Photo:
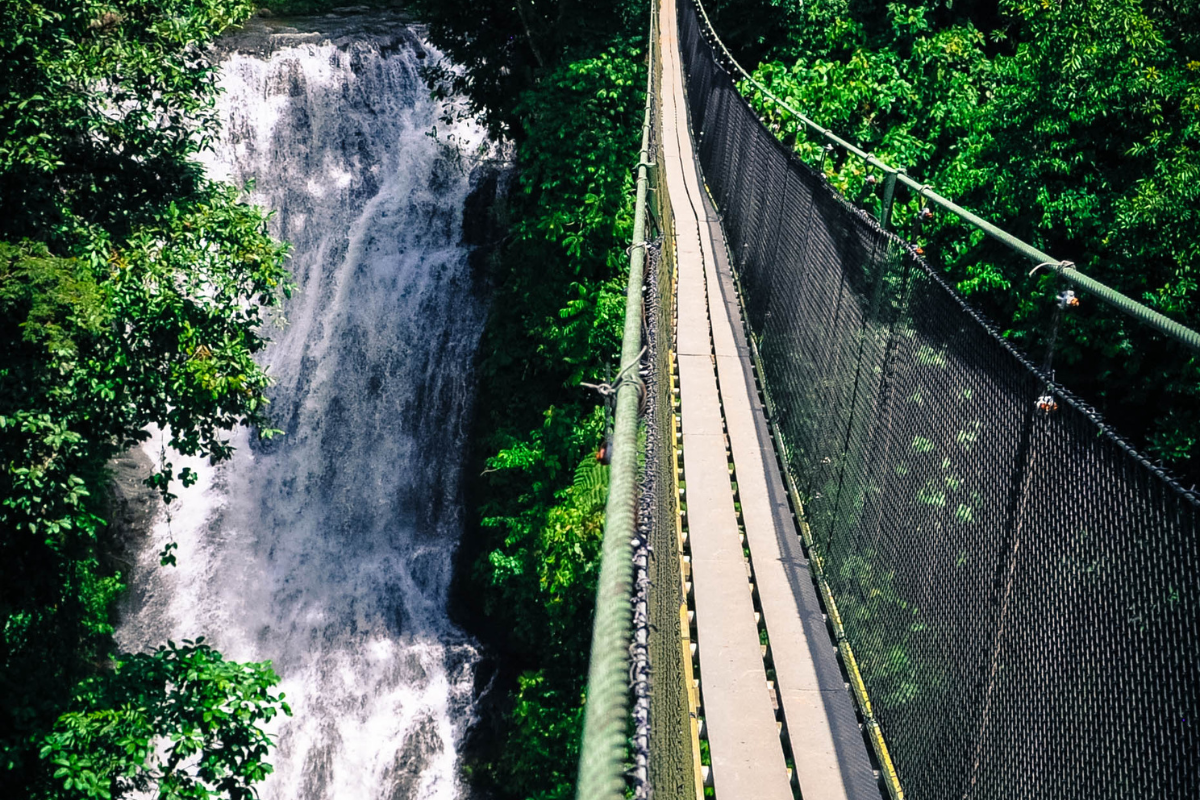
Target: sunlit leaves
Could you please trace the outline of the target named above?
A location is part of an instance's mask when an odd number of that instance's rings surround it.
[[[284,248],[268,235],[264,213],[243,203],[237,188],[209,182],[194,157],[215,135],[215,68],[205,48],[223,28],[254,10],[250,0],[1,0],[0,5],[0,280],[0,561],[5,565],[0,590],[0,767],[11,780],[38,782],[34,744],[63,710],[77,681],[103,664],[111,650],[109,609],[122,584],[105,527],[109,458],[145,439],[148,424],[170,429],[172,447],[217,461],[230,455],[229,434],[235,426],[265,424],[267,374],[254,357],[267,342],[269,312],[288,292]],[[88,758],[85,748],[54,767],[66,796],[115,797],[131,789]],[[134,721],[118,707],[60,720],[61,752],[69,752],[87,727],[93,742]],[[174,485],[194,483],[195,473],[163,463],[150,482],[169,500]],[[246,778],[262,771],[246,761]],[[224,796],[246,796],[234,786]]]
[[[69,712],[62,715],[40,745],[39,756],[52,773],[51,785],[33,795],[40,800],[110,800],[153,789],[159,798],[175,800],[248,800],[254,796],[252,785],[266,777],[273,769],[265,760],[272,743],[261,727],[279,714],[291,715],[283,694],[271,693],[278,680],[268,664],[229,662],[200,639],[180,645],[170,642],[153,654],[124,655],[110,671],[83,682]]]
[[[799,57],[761,65],[755,77],[808,115],[1019,237],[1194,328],[1200,325],[1196,268],[1200,257],[1200,76],[1189,60],[1200,24],[1195,7],[1127,0],[1095,2],[1004,2],[999,9],[928,1],[901,4],[824,2],[805,4],[807,16],[834,20],[822,30],[800,26],[792,40],[774,51]],[[1101,409],[1116,428],[1180,470],[1198,475],[1200,364],[1195,357],[1087,297],[1060,330],[1055,363],[1058,378]],[[1036,360],[1043,360],[1058,286],[1046,274],[1029,278],[1026,260],[941,211],[923,226],[920,242],[931,260],[944,266],[958,287]],[[750,97],[774,128],[810,163],[817,163],[821,143],[751,90]],[[867,170],[858,158],[834,159],[826,164],[834,185],[875,212],[878,192],[863,191]],[[902,190],[893,218],[904,235],[921,203]]]

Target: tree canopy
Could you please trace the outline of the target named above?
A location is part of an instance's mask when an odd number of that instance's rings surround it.
[[[585,501],[591,452],[604,434],[603,409],[577,387],[589,375],[601,377],[616,354],[615,298],[622,281],[642,70],[628,44],[641,42],[647,9],[640,5],[538,0],[475,3],[421,1],[433,41],[462,69],[430,70],[439,91],[465,93],[471,111],[518,144],[511,231],[491,264],[496,297],[482,347],[472,508],[478,528],[468,541],[459,580],[469,584],[468,612],[504,659],[502,702],[471,771],[479,783],[502,797],[553,798],[572,794],[586,657],[601,511]],[[812,116],[1000,225],[1169,315],[1196,327],[1197,184],[1197,15],[1195,3],[1149,0],[965,3],[948,0],[708,0],[718,31],[759,79]],[[1055,359],[1059,380],[1099,406],[1115,427],[1181,471],[1194,470],[1200,430],[1196,358],[1096,302],[1087,301],[1062,324]],[[1043,360],[1056,289],[1046,271],[1030,277],[1028,264],[950,219],[935,217],[919,234],[925,252],[1035,360]],[[818,146],[758,97],[760,111],[814,164]],[[831,164],[831,179],[855,199],[862,193],[865,171],[852,159]],[[919,204],[902,196],[897,229],[907,236]]]
[[[752,58],[764,57],[755,77],[810,116],[1017,236],[1187,326],[1200,328],[1200,224],[1200,5],[1182,0],[1121,0],[966,4],[935,0],[894,3],[840,0],[773,4],[769,10],[783,23],[757,39],[741,25],[742,15],[729,4],[720,4],[715,25]],[[1200,362],[1194,353],[1086,297],[1080,310],[1065,317],[1054,360],[1059,380],[1099,408],[1116,430],[1184,476],[1186,485],[1200,480]],[[1026,261],[947,214],[924,226],[922,243],[929,258],[942,265],[970,301],[981,308],[1019,345],[1040,361],[1045,355],[1056,280],[1047,270],[1030,278]],[[820,145],[759,96],[758,107],[812,164]],[[854,197],[863,185],[863,165],[848,158],[831,178]],[[911,198],[897,217],[904,236],[919,204]]]
[[[217,33],[254,10],[246,0],[3,0],[0,9],[0,245],[0,615],[0,781],[11,786],[43,786],[44,797],[119,796],[130,791],[129,772],[78,759],[55,766],[56,782],[46,783],[47,753],[67,753],[80,736],[104,737],[135,722],[107,701],[97,669],[113,656],[109,610],[122,581],[99,544],[106,535],[107,462],[117,453],[147,438],[150,424],[169,430],[173,449],[218,461],[230,455],[229,434],[238,425],[265,426],[268,376],[252,357],[265,346],[266,309],[279,303],[288,289],[284,247],[269,236],[264,213],[241,202],[239,188],[210,181],[193,157],[210,144],[217,126],[215,68],[204,49]],[[116,656],[115,676],[140,672],[163,691],[179,677],[150,669],[142,656]],[[167,500],[177,482],[189,485],[196,475],[163,462],[151,479]],[[155,655],[164,666],[207,655],[220,659],[206,647]],[[274,699],[260,692],[252,702],[263,719],[274,713]],[[172,701],[180,708],[189,703],[219,702],[214,695],[188,695]],[[137,722],[148,735],[165,735],[156,718]],[[265,667],[249,667],[261,687],[273,681]],[[243,778],[261,775],[247,760]],[[231,788],[218,796],[246,796]]]

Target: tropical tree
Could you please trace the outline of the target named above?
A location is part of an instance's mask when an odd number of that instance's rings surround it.
[[[97,689],[109,664],[127,678],[151,662],[113,653],[109,613],[122,584],[108,551],[106,464],[114,455],[146,438],[149,424],[167,430],[172,448],[218,461],[230,455],[229,434],[237,425],[265,426],[267,375],[253,357],[265,344],[266,311],[288,292],[284,247],[269,236],[264,213],[243,203],[238,189],[208,180],[195,158],[215,134],[215,68],[205,49],[218,32],[253,11],[247,0],[1,0],[0,10],[0,297],[0,675],[0,782],[18,788],[38,785],[45,768],[38,751],[68,752],[81,741],[99,742],[117,727],[135,725],[149,737],[168,735],[161,715],[129,720],[115,699],[130,682],[117,679],[112,692]],[[150,479],[166,499],[196,476],[164,461]],[[117,792],[116,775],[89,768],[91,777],[73,773],[72,783]],[[160,663],[198,665],[207,647],[157,656]],[[223,701],[207,695],[194,700],[213,714]],[[177,676],[159,670],[153,678],[178,689]],[[265,667],[250,666],[259,686],[270,676]],[[228,702],[240,691],[236,682],[216,681],[231,692]],[[245,761],[247,781],[262,772]]]
[[[758,79],[806,113],[1011,232],[1186,325],[1200,327],[1197,265],[1200,261],[1200,35],[1200,7],[1194,3],[1118,0],[1095,2],[1002,2],[995,6],[925,0],[897,3],[822,0],[790,8],[798,24],[766,46],[772,59],[757,68]],[[1194,354],[1086,297],[1082,306],[1063,321],[1053,361],[1059,380],[1099,408],[1116,429],[1185,476],[1187,484],[1200,480],[1200,364]],[[1029,265],[993,240],[945,215],[924,226],[921,243],[932,260],[943,265],[962,291],[1037,361],[1046,358],[1056,280],[1047,270],[1029,277]],[[820,144],[804,135],[797,124],[760,96],[753,98],[764,115],[813,163]],[[854,198],[864,185],[865,169],[856,159],[846,159],[831,178]],[[904,234],[920,205],[912,197],[898,216]]]
[[[267,665],[230,663],[201,639],[178,646],[171,642],[151,654],[128,655],[114,664],[112,670],[90,677],[81,684],[71,710],[60,716],[52,731],[43,738],[39,756],[51,774],[35,787],[32,797],[47,800],[118,800],[123,797],[144,796],[149,790],[164,800],[207,800],[214,798],[249,800],[255,796],[251,786],[273,770],[265,760],[272,741],[258,725],[290,711],[282,695],[269,692],[278,679]]]

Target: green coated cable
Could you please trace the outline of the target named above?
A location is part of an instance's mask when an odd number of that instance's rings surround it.
[[[741,75],[767,98],[829,142],[864,160],[868,164],[895,175],[899,182],[917,191],[919,195],[955,215],[1041,266],[1052,268],[1068,281],[1095,296],[1116,309],[1152,327],[1167,336],[1196,350],[1200,350],[1200,334],[1112,288],[1081,273],[1072,263],[1054,258],[938,194],[901,171],[896,169],[821,126],[777,96],[754,78],[739,64],[717,34],[700,0],[695,0],[697,8],[710,34],[729,62]]]
[[[592,800],[624,800],[626,747],[630,696],[628,657],[632,634],[633,550],[638,459],[637,454],[639,391],[636,381],[621,378],[616,383],[616,405],[612,442],[610,475],[588,678],[587,695],[576,797]],[[647,242],[645,228],[653,105],[653,86],[656,19],[652,0],[646,101],[639,158],[633,234],[619,375],[636,374],[642,350],[643,282]]]

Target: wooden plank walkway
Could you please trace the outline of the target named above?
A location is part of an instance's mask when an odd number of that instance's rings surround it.
[[[713,784],[718,800],[790,800],[793,796],[774,706],[780,706],[803,800],[878,799],[879,792],[798,539],[758,393],[719,220],[697,169],[687,121],[674,0],[661,0],[663,72],[661,110],[665,184],[675,215],[678,280],[677,353],[682,411],[683,459],[702,700],[712,763]],[[731,451],[744,526],[777,682],[777,697],[768,686],[729,469]]]

